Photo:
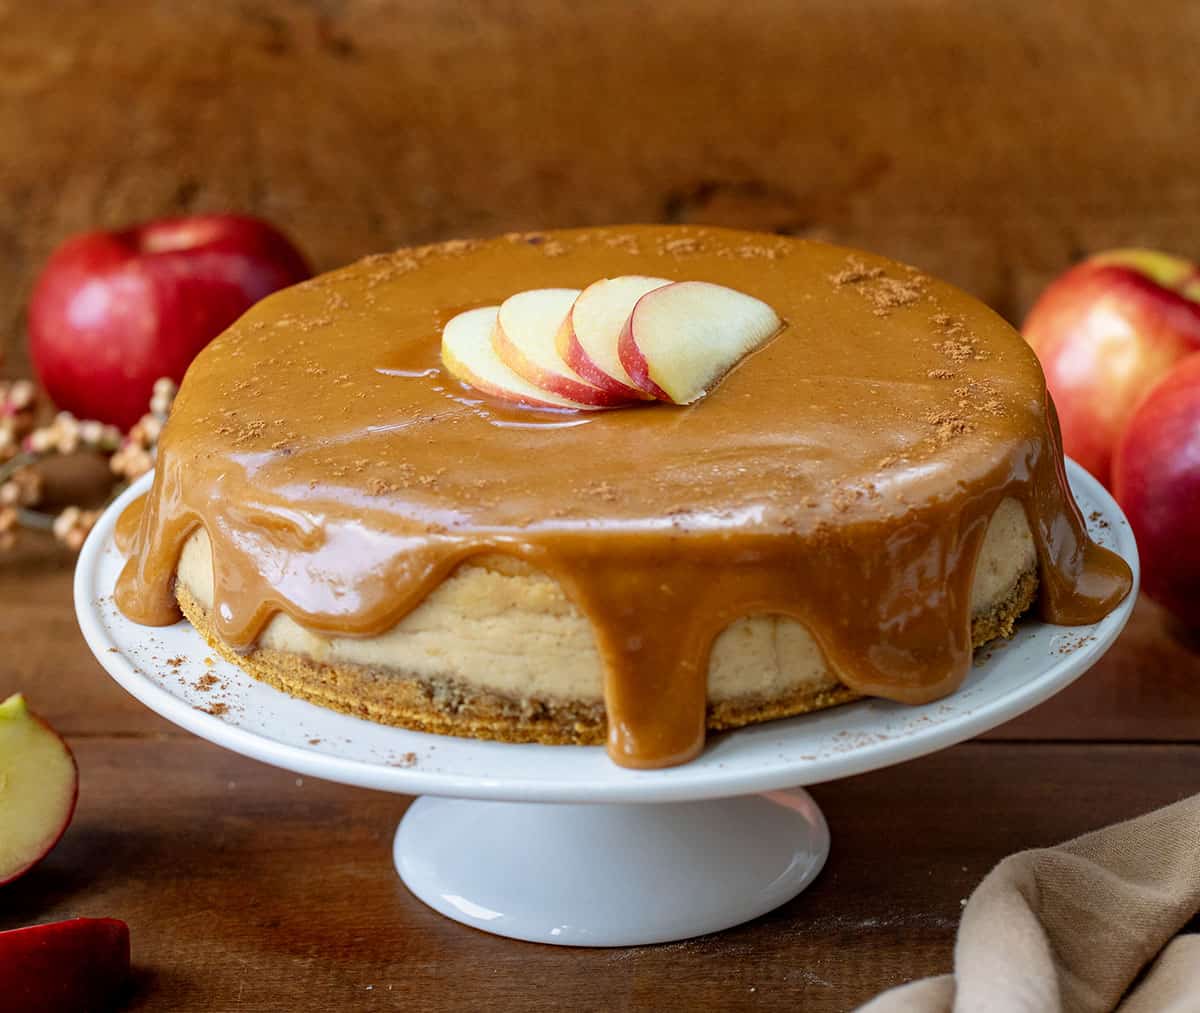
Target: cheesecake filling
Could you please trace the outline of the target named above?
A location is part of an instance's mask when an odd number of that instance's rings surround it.
[[[141,623],[166,625],[179,619],[172,586],[185,544],[202,528],[211,546],[213,624],[223,641],[248,650],[276,614],[324,636],[373,638],[394,627],[467,560],[491,553],[514,557],[552,578],[590,622],[602,663],[609,753],[626,767],[658,767],[687,761],[703,747],[710,650],[720,632],[747,615],[772,614],[794,618],[810,632],[837,678],[857,692],[914,704],[956,690],[970,667],[972,590],[988,525],[1005,499],[1021,504],[1036,551],[1044,618],[1067,625],[1097,621],[1128,593],[1132,575],[1123,560],[1091,542],[1067,487],[1055,419],[1038,364],[1020,336],[986,307],[946,284],[884,259],[816,243],[716,229],[636,227],[576,230],[434,246],[371,259],[268,297],[207,348],[190,368],[161,441],[154,485],[120,520],[117,538],[130,555],[115,592],[121,611]],[[591,414],[523,409],[489,400],[441,373],[438,354],[441,325],[455,314],[532,287],[582,287],[602,276],[635,275],[712,281],[751,294],[778,310],[784,332],[739,365],[707,399],[686,407],[647,405]]]

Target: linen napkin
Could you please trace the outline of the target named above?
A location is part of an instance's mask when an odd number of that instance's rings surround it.
[[[955,946],[954,973],[893,988],[860,1008],[860,1013],[1038,1013],[1061,1010],[1068,1013],[1117,1010],[1123,1013],[1195,1013],[1200,1010],[1200,935],[1176,935],[1200,909],[1200,799],[1198,795],[1130,821],[1096,831],[1056,847],[1020,852],[1002,861],[975,890],[964,909]]]

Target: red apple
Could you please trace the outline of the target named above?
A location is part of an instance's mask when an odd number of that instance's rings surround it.
[[[1065,451],[1105,484],[1110,484],[1111,452],[1141,397],[1181,358],[1200,349],[1200,266],[1177,257],[1146,250],[1119,250],[1092,256],[1054,281],[1039,298],[1025,322],[1022,332],[1039,357],[1060,419]]]
[[[581,292],[576,288],[530,289],[510,297],[500,305],[492,334],[492,342],[497,356],[516,373],[535,386],[573,401],[598,407],[612,407],[630,400],[586,381],[561,358],[555,340]]]
[[[1145,397],[1132,416],[1115,450],[1113,473],[1113,493],[1127,515],[1136,537],[1143,568],[1142,587],[1186,624],[1200,629],[1200,352],[1181,360]]]
[[[655,288],[638,299],[618,339],[618,356],[629,377],[639,388],[661,400],[682,406],[699,400],[739,362],[780,330],[782,322],[770,305],[739,291],[707,282],[686,281]]]
[[[37,280],[29,309],[30,350],[35,370],[50,396],[61,409],[127,428],[146,412],[155,379],[165,376],[180,382],[189,363],[205,345],[263,296],[311,276],[306,261],[289,240],[272,226],[254,218],[232,215],[208,215],[151,222],[121,231],[85,233],[66,241],[51,257]]]
[[[620,361],[618,344],[624,326],[639,299],[652,290],[670,284],[668,279],[642,276],[621,276],[597,281],[582,291],[556,336],[556,347],[559,357],[577,374],[592,384],[625,401],[653,399],[650,395],[636,385]]]
[[[130,939],[127,924],[115,919],[78,918],[70,920],[0,932],[0,1008],[7,1013],[90,1013],[110,1009],[130,975]]]
[[[46,722],[29,712],[21,695],[17,693],[0,703],[0,886],[21,876],[39,862],[57,843],[69,824],[75,808],[78,786],[77,768],[72,754],[64,741]]]

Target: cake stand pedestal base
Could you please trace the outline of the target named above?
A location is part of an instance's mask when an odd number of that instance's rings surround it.
[[[447,917],[491,933],[527,941],[576,946],[631,946],[684,939],[728,928],[768,912],[801,892],[819,873],[829,852],[829,833],[822,813],[805,790],[795,789],[714,801],[644,804],[569,804],[473,801],[422,796],[411,805],[398,828],[394,846],[395,863],[404,882],[418,898]]]

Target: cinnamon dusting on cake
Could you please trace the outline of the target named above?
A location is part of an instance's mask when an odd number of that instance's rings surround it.
[[[972,409],[995,416],[1002,416],[1005,411],[1004,404],[993,384],[986,380],[972,380],[966,384],[955,388],[953,393],[958,400],[958,407],[966,411]]]
[[[858,257],[849,256],[844,268],[827,276],[829,281],[837,287],[852,286],[872,307],[873,316],[887,317],[893,310],[911,305],[926,295],[929,279],[913,268],[907,268],[908,278],[900,279],[888,276],[882,268],[869,266]]]
[[[520,244],[539,245],[544,243],[547,238],[545,233],[537,231],[515,231],[513,232],[505,233],[502,238],[508,242],[514,244]]]
[[[829,281],[836,286],[856,285],[862,282],[876,279],[882,277],[884,273],[883,269],[879,267],[870,267],[857,257],[851,256],[846,258],[846,267],[828,276]]]
[[[604,241],[605,245],[618,250],[632,256],[640,255],[641,249],[635,237],[629,234],[619,234],[612,236],[606,237]]]
[[[715,251],[717,256],[725,258],[758,259],[774,260],[779,259],[786,255],[786,247],[781,244],[773,246],[753,243],[746,243],[735,247],[721,247]]]
[[[860,290],[873,306],[873,313],[877,316],[887,316],[892,310],[910,305],[918,301],[925,294],[926,282],[917,275],[907,281],[885,277],[877,278],[873,283],[863,286]]]
[[[585,490],[586,493],[604,502],[616,502],[618,498],[617,490],[610,484],[606,480],[586,486]]]
[[[394,483],[382,478],[374,477],[367,480],[367,488],[371,495],[376,496],[384,496],[393,494],[400,491],[400,487]]]
[[[400,252],[369,255],[358,262],[358,266],[366,269],[366,286],[369,290],[417,270],[420,266],[416,249],[407,253]]]
[[[963,364],[969,361],[986,361],[990,354],[979,346],[978,338],[971,332],[962,319],[943,312],[935,314],[929,319],[944,334],[944,338],[935,344],[935,348],[954,363]]]
[[[456,257],[464,255],[477,248],[480,244],[480,240],[459,238],[450,240],[437,244],[430,244],[416,248],[415,252],[418,257],[425,257],[433,255],[442,255]]]
[[[962,414],[961,410],[945,409],[937,411],[932,411],[925,414],[924,420],[934,428],[934,442],[936,446],[944,446],[957,437],[970,432],[974,430],[975,426],[973,422]]]
[[[659,254],[667,254],[676,258],[684,256],[697,254],[703,251],[705,247],[701,239],[692,235],[678,238],[666,240],[661,240],[657,243]]]

